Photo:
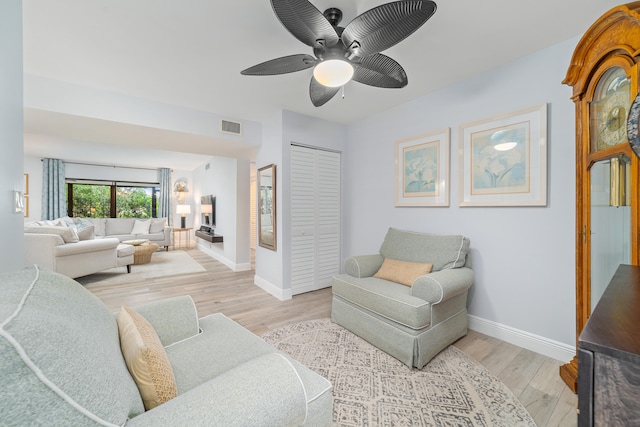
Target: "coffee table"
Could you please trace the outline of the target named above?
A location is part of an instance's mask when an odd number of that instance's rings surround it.
[[[134,246],[134,260],[133,265],[137,265],[146,264],[150,262],[153,253],[159,249],[159,245],[155,243],[151,242],[147,240],[141,242],[140,240],[131,240],[121,242],[125,244],[130,244]]]

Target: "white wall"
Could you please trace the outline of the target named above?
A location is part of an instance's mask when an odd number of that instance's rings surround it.
[[[292,297],[289,266],[290,254],[290,214],[289,210],[290,202],[290,145],[293,143],[343,152],[347,141],[347,127],[343,125],[321,120],[289,111],[282,111],[263,125],[263,143],[257,158],[256,167],[260,168],[272,163],[276,164],[277,251],[273,251],[257,246],[256,250],[255,283],[280,299],[288,299]]]
[[[572,89],[561,84],[578,39],[575,38],[539,52],[350,126],[344,178],[347,188],[348,213],[345,226],[347,255],[377,252],[388,227],[444,234],[462,234],[470,237],[472,261],[476,279],[470,293],[469,306],[472,327],[559,359],[568,359],[575,344],[575,247],[575,152],[574,105],[570,99]],[[548,103],[548,203],[546,207],[459,207],[459,125],[539,105]],[[447,127],[451,128],[451,183],[450,208],[394,208],[394,141]],[[420,78],[429,78],[427,68]]]
[[[215,234],[223,236],[223,243],[211,243],[200,239],[196,239],[199,248],[203,250],[235,271],[250,270],[249,227],[249,191],[250,179],[249,160],[220,157],[213,157],[193,172],[193,191],[189,196],[193,202],[191,215],[195,229],[199,228],[201,221],[200,197],[204,195],[214,195],[216,199],[216,219]]]
[[[254,283],[263,289],[280,299],[287,299],[291,297],[290,286],[286,290],[283,281],[283,265],[282,244],[280,240],[280,230],[282,230],[283,192],[282,182],[283,130],[283,112],[279,111],[268,120],[263,123],[262,144],[256,156],[256,169],[275,163],[276,169],[276,228],[277,232],[276,251],[269,250],[256,244],[255,255],[255,272]]]
[[[22,231],[23,215],[14,213],[14,191],[24,191],[23,160],[23,83],[22,68],[23,61],[22,50],[22,2],[18,0],[8,0],[0,2],[0,55],[2,62],[0,69],[0,142],[2,149],[0,159],[0,180],[2,187],[0,194],[0,224],[2,224],[2,241],[0,245],[0,272],[10,271],[23,264],[23,240]]]

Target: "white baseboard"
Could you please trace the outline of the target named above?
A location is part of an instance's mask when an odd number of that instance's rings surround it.
[[[469,315],[469,328],[478,332],[527,349],[551,358],[567,363],[575,356],[576,352],[575,347],[553,340],[533,334],[505,325],[471,315]]]
[[[292,293],[290,289],[285,290],[278,287],[274,285],[268,281],[256,275],[254,277],[254,284],[280,300],[283,301],[287,300],[292,299]]]
[[[225,257],[219,253],[214,251],[206,245],[198,243],[197,247],[208,255],[220,262],[235,272],[242,271],[248,271],[252,268],[250,262],[238,264]]]

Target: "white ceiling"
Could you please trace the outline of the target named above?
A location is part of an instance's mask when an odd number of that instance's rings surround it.
[[[266,60],[297,53],[312,54],[311,49],[294,38],[277,19],[268,0],[133,0],[23,0],[24,56],[24,73],[246,120],[261,121],[281,108],[347,125],[356,121],[583,33],[600,15],[619,3],[611,0],[541,0],[534,2],[519,0],[436,0],[438,8],[434,16],[414,34],[384,53],[398,61],[406,70],[410,84],[404,89],[379,89],[351,82],[345,86],[345,99],[337,96],[322,107],[313,107],[307,94],[312,69],[280,76],[259,77],[239,75],[241,70]],[[57,125],[55,138],[67,139],[67,144],[42,144],[38,147],[24,146],[28,155],[65,157],[65,151],[56,152],[56,146],[61,145],[77,153],[88,140],[78,138],[73,120],[66,120],[64,125]],[[382,0],[311,0],[320,11],[336,6],[344,11],[343,26],[360,13],[386,2]],[[126,145],[98,141],[106,149],[102,161],[112,164],[129,157]],[[38,121],[47,119],[46,114],[25,113],[25,131],[29,133],[48,128]],[[167,155],[176,159],[172,152],[147,152],[146,158],[157,162]],[[202,157],[196,155],[191,162],[185,160],[185,169],[202,164]],[[133,128],[129,146],[137,145],[141,130]],[[192,151],[188,141],[179,148],[184,152]]]

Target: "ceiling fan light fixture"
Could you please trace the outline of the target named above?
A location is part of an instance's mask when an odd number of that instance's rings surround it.
[[[339,87],[344,85],[352,79],[354,72],[353,66],[348,62],[341,59],[329,59],[323,61],[316,65],[313,72],[314,78],[321,84],[328,87]]]

